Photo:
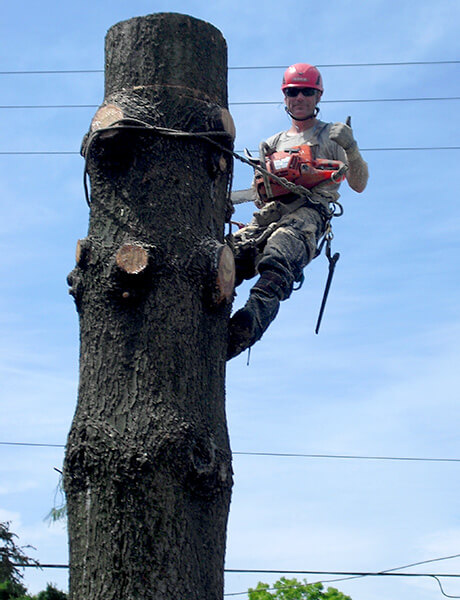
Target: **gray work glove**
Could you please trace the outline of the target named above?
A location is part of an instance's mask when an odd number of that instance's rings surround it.
[[[356,146],[356,142],[353,135],[353,132],[350,125],[351,121],[349,117],[346,124],[339,122],[334,123],[331,128],[329,135],[330,139],[334,141],[339,145],[346,151],[351,149]]]

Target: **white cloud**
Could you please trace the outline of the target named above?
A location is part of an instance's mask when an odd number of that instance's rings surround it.
[[[0,484],[0,495],[9,495],[13,493],[25,493],[37,488],[38,486],[37,482],[32,480],[23,481],[18,484],[14,484],[10,482],[5,484]],[[4,468],[0,468],[0,472],[4,472]],[[18,467],[15,465],[13,468],[15,471]]]

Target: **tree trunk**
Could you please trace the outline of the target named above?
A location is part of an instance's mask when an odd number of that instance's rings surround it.
[[[80,377],[78,405],[67,443],[64,478],[68,505],[70,552],[70,599],[75,600],[216,600],[222,598],[226,528],[232,483],[231,457],[225,415],[225,377],[227,326],[233,292],[234,260],[224,236],[225,223],[230,217],[228,193],[232,156],[200,137],[170,135],[147,126],[191,132],[219,131],[216,141],[230,149],[235,135],[227,108],[225,39],[213,26],[184,15],[165,13],[136,18],[114,25],[106,35],[105,99],[92,122],[84,147],[91,188],[89,235],[77,244],[77,265],[68,278],[80,318]]]

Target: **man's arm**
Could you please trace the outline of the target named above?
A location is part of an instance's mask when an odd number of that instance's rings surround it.
[[[369,176],[368,166],[362,157],[350,126],[351,125],[338,122],[333,124],[330,130],[329,137],[344,149],[349,167],[347,174],[347,180],[351,188],[358,193],[362,192],[366,187]]]

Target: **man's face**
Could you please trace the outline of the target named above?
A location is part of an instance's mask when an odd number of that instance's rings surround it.
[[[290,113],[295,117],[301,119],[312,114],[321,95],[318,90],[311,88],[288,88],[284,91],[285,95],[285,103]]]

